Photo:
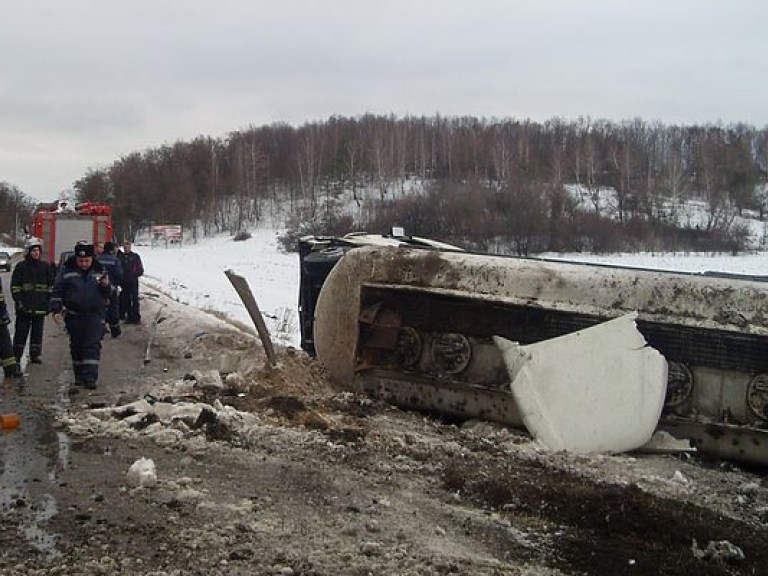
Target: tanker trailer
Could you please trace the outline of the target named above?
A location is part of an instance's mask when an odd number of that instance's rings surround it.
[[[528,345],[561,336],[634,312],[638,331],[668,362],[668,381],[659,428],[692,441],[701,454],[759,464],[768,462],[768,284],[764,277],[678,273],[656,270],[450,251],[435,248],[421,249],[399,244],[395,246],[365,246],[344,250],[315,291],[318,295],[312,311],[312,345],[336,383],[406,407],[443,413],[461,418],[483,418],[521,427],[521,418],[510,389],[510,376],[493,336]]]

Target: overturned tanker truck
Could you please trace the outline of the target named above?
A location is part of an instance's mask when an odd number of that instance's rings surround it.
[[[666,393],[657,427],[678,438],[689,439],[702,455],[761,465],[768,463],[768,278],[706,273],[696,274],[464,252],[455,247],[418,238],[355,234],[337,238],[309,237],[300,240],[301,283],[300,304],[302,347],[323,362],[333,379],[340,384],[405,407],[438,412],[462,418],[482,418],[522,427],[521,417],[510,389],[510,376],[494,336],[529,345],[601,324],[630,312],[637,313],[636,326],[648,344],[663,355],[668,364]]]

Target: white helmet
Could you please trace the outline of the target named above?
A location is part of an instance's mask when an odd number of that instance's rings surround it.
[[[42,249],[42,242],[39,238],[33,237],[29,237],[25,242],[25,249],[28,254],[29,250],[34,247],[38,247]]]

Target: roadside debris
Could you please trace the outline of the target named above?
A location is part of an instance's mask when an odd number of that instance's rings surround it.
[[[158,324],[162,323],[165,319],[161,315],[166,305],[161,305],[156,312],[151,325],[150,332],[145,351],[145,355],[143,361],[145,365],[151,361],[152,349],[157,336]]]
[[[664,430],[657,429],[649,441],[637,450],[646,453],[658,453],[656,454],[667,453],[691,454],[698,452],[689,439],[677,439],[668,432]]]
[[[744,561],[745,556],[742,550],[737,546],[727,540],[717,541],[710,541],[704,549],[700,549],[695,539],[694,539],[691,546],[694,557],[700,560],[705,560],[720,563],[732,563]]]
[[[225,274],[230,281],[247,310],[256,328],[268,360],[267,367],[275,367],[277,363],[274,347],[267,328],[255,298],[252,293],[246,280],[231,270],[226,270]]]
[[[155,462],[151,459],[142,457],[134,462],[129,469],[127,473],[127,481],[130,486],[142,488],[150,488],[157,485],[157,476]]]
[[[598,325],[559,337],[524,346],[499,337],[493,337],[502,352],[510,377],[512,393],[523,420],[530,433],[552,450],[564,450],[577,453],[622,452],[639,448],[649,441],[657,425],[665,399],[667,376],[667,362],[659,352],[648,346],[635,324],[637,313],[631,313]]]

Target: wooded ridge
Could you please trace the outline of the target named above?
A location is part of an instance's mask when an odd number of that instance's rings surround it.
[[[125,237],[150,222],[179,223],[201,235],[242,230],[277,217],[297,233],[337,233],[358,229],[381,232],[396,222],[411,233],[457,243],[476,249],[509,251],[524,254],[545,250],[722,249],[739,250],[755,243],[736,219],[747,210],[762,220],[768,207],[768,127],[761,130],[745,125],[670,126],[638,119],[619,123],[583,118],[573,121],[554,119],[543,123],[466,117],[404,117],[366,115],[358,117],[335,117],[295,127],[279,123],[235,131],[220,139],[204,136],[125,155],[106,167],[91,170],[73,184],[76,200],[106,201],[114,206],[118,235]],[[34,203],[13,186],[3,182],[0,186],[0,231],[12,229],[18,211],[31,212]],[[707,218],[696,227],[680,220],[678,208],[695,199],[704,205]],[[591,210],[583,210],[576,198],[585,199]]]

